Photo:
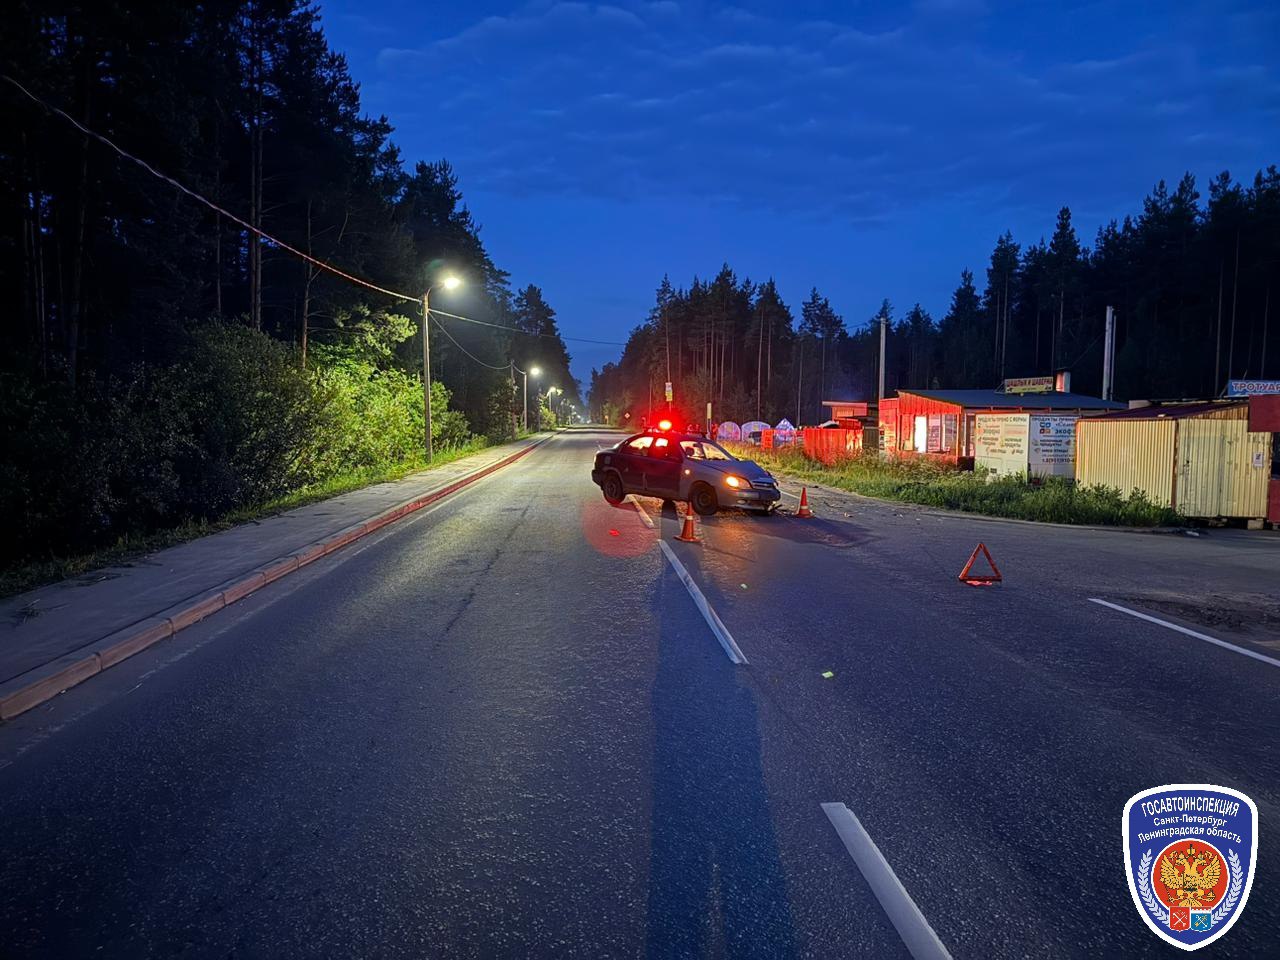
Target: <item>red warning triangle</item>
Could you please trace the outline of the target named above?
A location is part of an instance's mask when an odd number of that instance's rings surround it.
[[[984,543],[979,542],[958,577],[960,581],[973,585],[982,585],[1002,582],[1002,576]],[[974,564],[980,554],[984,556],[992,572],[988,574],[975,574],[971,572]]]

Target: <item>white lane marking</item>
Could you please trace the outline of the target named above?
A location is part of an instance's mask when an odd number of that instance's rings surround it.
[[[820,805],[912,956],[916,960],[950,960],[951,956],[852,811],[844,803],[831,802]]]
[[[790,497],[793,499],[800,500],[799,496],[791,493],[779,487],[780,492],[785,496]]]
[[[677,574],[731,661],[736,664],[748,664],[747,659],[724,624],[709,603],[685,567],[665,540],[660,540],[659,544]]]
[[[654,529],[655,525],[647,510],[645,510],[634,495],[627,495],[626,499],[634,506],[641,520],[647,528]]]
[[[1280,667],[1280,660],[1193,630],[1098,598],[1088,598],[1091,602],[1164,627],[1227,649],[1276,667]]]

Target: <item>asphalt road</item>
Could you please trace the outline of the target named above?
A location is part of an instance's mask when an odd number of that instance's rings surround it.
[[[1170,955],[1143,924],[1129,898],[1120,851],[1120,813],[1131,794],[1165,782],[1214,782],[1246,791],[1259,807],[1263,842],[1250,900],[1239,922],[1207,955],[1276,956],[1280,871],[1269,840],[1280,806],[1278,667],[1088,602],[1096,596],[1176,621],[1269,656],[1279,656],[1280,539],[1213,533],[1197,538],[987,523],[820,492],[815,520],[723,514],[702,525],[702,545],[670,544],[749,662],[733,664],[655,540],[675,536],[678,519],[652,501],[611,509],[588,479],[590,456],[617,435],[574,431],[431,508],[268,588],[0,729],[0,957],[908,957],[877,891],[843,844],[821,804],[846,804],[927,922],[954,957]],[[954,578],[978,538],[987,542],[1007,579],[998,588],[972,589]]]

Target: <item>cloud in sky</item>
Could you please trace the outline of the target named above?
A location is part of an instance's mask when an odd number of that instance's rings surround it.
[[[1221,9],[1171,8],[1159,18],[1125,14],[1110,4],[995,10],[968,0],[930,0],[867,19],[857,5],[799,4],[785,17],[777,4],[586,3],[558,0],[479,17],[461,29],[416,45],[381,47],[373,86],[393,99],[440,105],[434,122],[472,187],[501,194],[577,193],[624,199],[657,192],[668,197],[707,198],[816,216],[888,217],[903,207],[963,193],[977,202],[1027,203],[1048,189],[1071,193],[1125,162],[1126,144],[1196,147],[1200,130],[1234,126],[1222,116],[1249,112],[1278,121],[1280,75],[1274,61],[1243,61],[1202,49],[1207,26],[1247,47],[1260,26],[1280,22],[1264,10],[1241,8],[1249,17],[1233,22]]]
[[[1155,181],[1191,170],[1204,178],[1226,168],[1243,178],[1280,158],[1280,10],[1271,0],[1168,2],[1153,10],[1107,0],[1034,4],[978,0],[920,0],[893,5],[814,0],[658,0],[500,2],[483,0],[458,8],[395,0],[327,0],[323,11],[332,42],[349,55],[368,110],[389,115],[407,159],[449,157],[482,219],[498,260],[548,287],[564,319],[587,336],[620,333],[642,317],[656,283],[667,270],[677,279],[714,271],[725,258],[754,275],[772,271],[796,302],[816,283],[853,319],[870,315],[882,295],[943,311],[960,267],[981,268],[996,234],[1010,227],[1019,241],[1036,241],[1064,203],[1078,210],[1086,243],[1100,219],[1132,212]],[[606,306],[620,289],[635,297],[631,310]]]

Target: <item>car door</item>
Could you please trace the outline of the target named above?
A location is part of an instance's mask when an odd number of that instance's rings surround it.
[[[666,499],[674,499],[677,495],[679,484],[682,455],[679,444],[672,438],[659,436],[649,448],[645,459],[644,472],[645,494]]]
[[[646,453],[653,440],[652,435],[642,434],[631,439],[618,448],[614,462],[622,479],[624,490],[628,492],[642,492],[644,488],[644,466],[646,462]]]

